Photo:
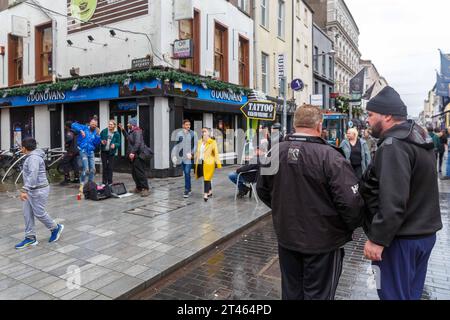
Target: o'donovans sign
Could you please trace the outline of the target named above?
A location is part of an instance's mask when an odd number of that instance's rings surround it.
[[[248,119],[268,121],[274,121],[276,116],[276,105],[274,102],[266,101],[249,101],[241,107],[241,111]]]

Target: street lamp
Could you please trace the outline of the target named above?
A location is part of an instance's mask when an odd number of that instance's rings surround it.
[[[333,57],[335,56],[336,52],[337,51],[331,50],[330,52],[318,54],[313,55],[313,57],[317,57],[322,56],[329,55]]]
[[[88,49],[79,47],[73,45],[74,43],[69,39],[66,40],[69,47],[79,49],[84,51],[88,51],[86,50]]]

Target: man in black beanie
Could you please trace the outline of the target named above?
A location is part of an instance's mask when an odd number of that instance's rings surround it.
[[[442,228],[437,179],[436,161],[433,144],[429,138],[427,132],[413,121],[407,121],[407,108],[396,91],[390,87],[386,87],[367,104],[368,120],[374,138],[379,138],[377,152],[363,178],[361,193],[366,203],[366,214],[364,228],[369,240],[365,243],[364,254],[372,262],[378,281],[378,294],[381,300],[416,300],[421,298],[427,270],[428,261],[436,240],[436,232]]]

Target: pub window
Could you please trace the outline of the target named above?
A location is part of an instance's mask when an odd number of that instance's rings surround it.
[[[8,43],[9,53],[8,66],[9,64],[9,84],[10,86],[14,85],[23,84],[23,38],[9,35]]]
[[[239,37],[239,85],[248,87],[249,85],[249,41],[241,37]]]
[[[52,31],[52,27],[51,23],[36,28],[36,80],[41,81],[50,80],[52,76],[53,65],[52,64],[53,40]]]
[[[193,21],[194,20],[191,19],[187,20],[180,20],[179,23],[179,36],[180,40],[193,39]],[[180,62],[180,69],[187,71],[193,72],[193,60],[195,59],[190,58],[188,59],[181,59]]]
[[[217,74],[218,72],[218,79],[224,81],[228,81],[228,71],[227,67],[228,63],[228,47],[227,43],[228,39],[228,33],[227,29],[217,24],[215,26],[214,56],[214,69]]]
[[[194,19],[182,20],[179,21],[179,39],[181,40],[192,39],[193,51],[193,58],[180,60],[180,69],[187,71],[196,73],[200,73],[200,12],[196,10],[194,12]]]

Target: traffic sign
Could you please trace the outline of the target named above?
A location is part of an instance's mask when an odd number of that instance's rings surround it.
[[[302,80],[300,79],[294,79],[291,83],[291,88],[295,91],[302,91],[304,88],[304,84]]]
[[[352,121],[349,121],[348,123],[348,127],[351,128],[353,128],[354,125]]]
[[[276,116],[276,105],[274,102],[266,101],[249,101],[241,107],[241,111],[248,119],[268,121],[274,121]]]

